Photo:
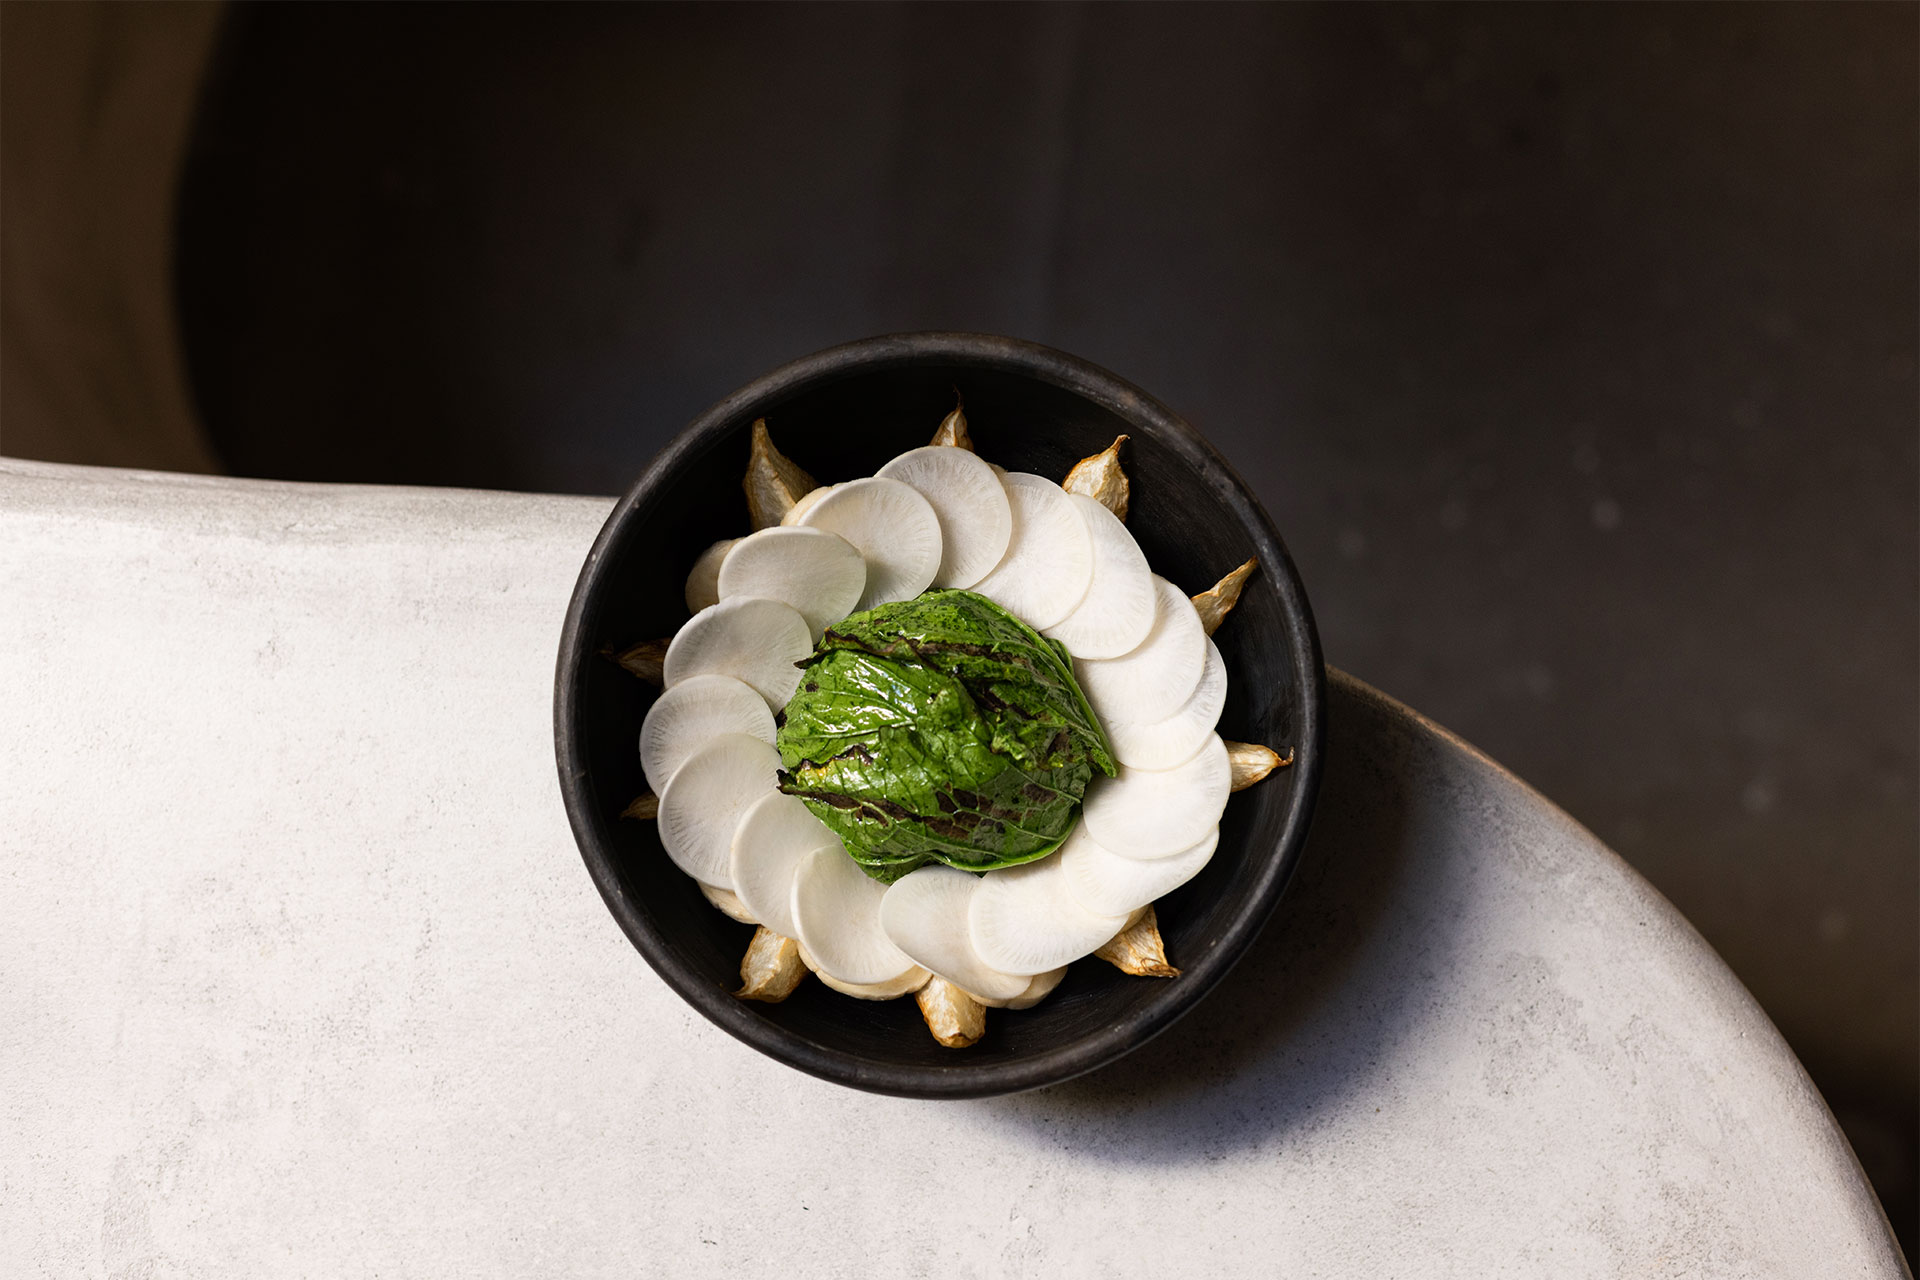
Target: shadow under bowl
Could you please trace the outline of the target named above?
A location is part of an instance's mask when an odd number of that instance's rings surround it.
[[[558,659],[554,725],[562,794],[584,861],[610,910],[637,949],[677,993],[727,1032],[793,1067],[854,1088],[906,1096],[970,1098],[1059,1083],[1116,1059],[1163,1030],[1207,993],[1249,946],[1276,906],[1306,837],[1323,751],[1325,690],[1320,648],[1303,588],[1274,526],[1239,477],[1191,426],[1134,387],[1085,361],[1036,345],[993,336],[936,333],[881,337],[830,349],[771,372],[705,411],[662,452],[616,506],[590,552],[569,606]],[[869,475],[895,455],[927,442],[960,391],[979,455],[1006,468],[1056,478],[1125,432],[1124,461],[1133,486],[1127,523],[1156,573],[1196,593],[1251,556],[1261,565],[1215,639],[1229,670],[1229,695],[1219,734],[1295,752],[1295,763],[1229,801],[1216,854],[1200,875],[1157,904],[1169,959],[1184,972],[1172,980],[1129,977],[1096,958],[1076,962],[1052,996],[1028,1011],[989,1011],[986,1036],[966,1050],[943,1049],[928,1033],[913,999],[858,1001],[810,980],[779,1005],[737,1000],[740,960],[754,929],[722,916],[663,852],[653,823],[621,818],[621,811],[646,788],[637,749],[640,726],[657,693],[606,655],[674,632],[687,619],[683,585],[694,560],[712,542],[749,531],[741,485],[753,420],[764,416],[779,448],[823,483]]]

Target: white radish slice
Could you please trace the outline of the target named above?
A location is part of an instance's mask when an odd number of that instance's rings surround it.
[[[1012,536],[1013,518],[1007,492],[989,465],[969,450],[944,446],[929,446],[905,452],[885,465],[875,474],[908,484],[928,500],[938,518],[942,540],[942,559],[932,585],[945,588],[971,588],[1002,560]]]
[[[719,540],[704,551],[694,564],[686,583],[684,595],[689,612],[696,613],[718,602],[720,595],[718,587],[718,576],[721,563],[730,548],[742,539]]]
[[[1086,834],[1084,822],[1059,850],[1070,888],[1076,900],[1091,912],[1127,914],[1152,902],[1196,876],[1209,862],[1218,844],[1218,826],[1197,844],[1166,857],[1148,860],[1127,857],[1110,851]]]
[[[639,748],[643,771],[656,796],[663,794],[676,771],[690,756],[714,738],[727,733],[745,733],[773,746],[776,741],[776,724],[765,699],[750,686],[728,675],[692,676],[662,693],[648,712],[640,733]]]
[[[759,798],[741,817],[732,837],[729,870],[735,894],[760,923],[784,937],[797,937],[797,927],[791,913],[792,886],[799,863],[816,850],[826,848],[845,855],[840,841],[799,799],[776,791]]]
[[[971,589],[1001,605],[1039,631],[1066,619],[1086,596],[1093,574],[1092,537],[1068,494],[1056,484],[1034,474],[1007,472],[1001,478],[1012,508],[1013,534],[1006,554],[997,567]]]
[[[816,976],[823,984],[840,993],[854,998],[875,1001],[884,1001],[915,993],[933,977],[927,969],[916,966],[883,983],[867,984],[848,983],[823,970],[817,971]]]
[[[1033,1007],[1053,991],[1063,979],[1068,971],[1067,966],[1061,966],[1045,973],[1036,975],[1031,979],[1027,990],[1020,995],[1008,1001],[1006,1007],[1013,1010],[1021,1010]]]
[[[782,526],[797,526],[805,514],[813,505],[838,485],[824,485],[811,490],[800,498],[783,516],[780,522]]]
[[[1206,642],[1206,659],[1199,685],[1176,712],[1155,722],[1102,718],[1115,757],[1123,766],[1157,771],[1174,767],[1193,755],[1215,728],[1225,705],[1227,683],[1225,663],[1211,639]]]
[[[775,748],[748,734],[722,734],[688,758],[675,773],[659,800],[658,831],[664,848],[676,866],[700,882],[719,888],[733,889],[730,868],[733,835],[746,810],[776,788],[780,757]]]
[[[852,613],[866,586],[866,564],[860,552],[843,538],[822,528],[773,526],[742,539],[726,554],[717,576],[719,598],[754,597],[783,601],[798,610],[807,622],[816,644],[825,628]]]
[[[1125,924],[1125,913],[1109,915],[1088,911],[1072,896],[1061,860],[1056,853],[1035,862],[987,873],[969,906],[968,929],[975,949],[986,963],[1007,972],[1037,973],[1061,966],[1090,953],[1110,939]]]
[[[800,861],[794,878],[791,905],[797,940],[805,946],[820,970],[848,984],[865,985],[888,983],[917,966],[889,939],[879,923],[879,907],[887,887],[867,876],[841,847],[816,850]]]
[[[1068,966],[1061,966],[1044,974],[1034,975],[1020,995],[1004,999],[990,998],[968,991],[968,995],[986,1007],[997,1008],[1024,1009],[1036,1004],[1057,985],[1066,972]]]
[[[1081,494],[1068,494],[1068,498],[1089,532],[1092,549],[1092,572],[1085,596],[1065,619],[1042,629],[1047,636],[1062,641],[1075,656],[1091,659],[1115,659],[1142,644],[1154,625],[1157,607],[1153,577],[1145,557],[1123,523],[1104,505]]]
[[[1153,771],[1122,766],[1116,778],[1096,776],[1086,791],[1082,821],[1088,835],[1114,853],[1134,859],[1154,859],[1172,856],[1199,844],[1222,817],[1231,789],[1231,768],[1226,748],[1217,735],[1210,735],[1192,758],[1170,770]]]
[[[916,490],[897,480],[872,477],[839,484],[810,506],[799,521],[799,525],[835,532],[852,544],[865,558],[868,578],[855,609],[864,610],[886,602],[912,599],[927,588],[941,565],[942,543],[939,519],[930,503]]]
[[[908,874],[888,888],[880,908],[880,923],[890,939],[914,961],[981,1000],[1008,1000],[1021,994],[1028,986],[1030,975],[1007,974],[985,963],[973,948],[966,920],[972,897],[985,880],[945,865],[927,865]]]
[[[1145,723],[1160,720],[1178,711],[1197,688],[1207,663],[1207,638],[1191,598],[1166,579],[1154,576],[1155,620],[1143,643],[1119,657],[1090,661],[1075,659],[1074,672],[1096,714],[1105,722],[1118,719]]]
[[[856,998],[877,1001],[888,1000],[916,992],[934,976],[925,969],[917,966],[886,982],[875,984],[854,984],[845,982],[822,970],[803,946],[797,947],[802,962],[823,984],[833,990]]]
[[[792,606],[780,601],[753,597],[727,598],[693,616],[672,638],[663,662],[663,681],[668,690],[699,674],[719,674],[733,677],[755,688],[775,712],[783,708],[798,686],[802,674],[795,664],[812,654],[813,640],[806,619]]]

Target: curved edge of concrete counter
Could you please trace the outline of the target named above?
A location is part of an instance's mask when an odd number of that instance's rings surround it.
[[[737,1273],[753,1266],[799,1275],[1111,1274],[1904,1276],[1906,1267],[1849,1147],[1793,1055],[1736,978],[1670,905],[1591,834],[1470,746],[1353,678],[1332,673],[1329,754],[1315,828],[1295,882],[1256,948],[1192,1016],[1113,1068],[1047,1091],[964,1104],[858,1095],[789,1071],[739,1045],[681,1005],[628,946],[584,874],[559,803],[548,734],[552,662],[564,606],[608,500],[210,479],[0,461],[0,1027],[0,1256],[25,1274],[521,1276]]]

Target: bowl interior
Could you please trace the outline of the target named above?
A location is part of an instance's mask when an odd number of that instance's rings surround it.
[[[1126,1052],[1173,1019],[1217,980],[1269,915],[1304,834],[1317,766],[1322,691],[1318,649],[1297,580],[1270,525],[1233,474],[1188,428],[1122,383],[1076,362],[994,351],[902,352],[896,345],[859,358],[814,357],[810,370],[773,375],[710,411],[661,456],[612,516],[578,589],[561,655],[556,725],[567,805],[588,864],[622,927],[673,986],[722,1027],[796,1066],[860,1088],[935,1096],[1000,1092],[1064,1079]],[[641,722],[658,692],[603,656],[640,641],[671,635],[687,618],[682,589],[693,560],[713,541],[750,530],[741,485],[752,419],[764,415],[777,445],[824,484],[870,474],[896,454],[927,442],[959,388],[978,452],[990,462],[1055,478],[1124,431],[1132,492],[1128,524],[1156,572],[1194,593],[1252,555],[1263,563],[1215,640],[1228,666],[1230,694],[1219,729],[1223,737],[1296,749],[1296,765],[1233,797],[1216,855],[1202,874],[1158,904],[1169,957],[1187,972],[1173,981],[1129,977],[1097,959],[1076,962],[1055,994],[1030,1011],[989,1013],[987,1036],[967,1050],[945,1050],[929,1036],[912,998],[860,1002],[809,980],[783,1004],[737,1001],[738,964],[754,929],[723,917],[666,857],[651,822],[620,819],[621,810],[646,788],[636,748]]]

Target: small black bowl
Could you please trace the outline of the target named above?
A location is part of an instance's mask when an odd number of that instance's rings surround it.
[[[1247,948],[1273,911],[1305,840],[1322,757],[1325,690],[1319,643],[1301,582],[1272,523],[1235,472],[1187,423],[1129,384],[1081,360],[1037,345],[991,336],[934,333],[881,337],[826,350],[765,375],[702,414],[659,456],[615,508],[589,554],[569,607],[559,652],[555,704],[556,747],[563,798],[586,864],[607,905],[636,947],[675,991],[730,1034],[798,1069],[859,1089],[906,1096],[961,1097],[1006,1093],[1060,1082],[1110,1062],[1147,1041],[1199,1001]],[[1295,762],[1229,802],[1216,855],[1201,875],[1158,903],[1168,956],[1184,973],[1172,980],[1127,977],[1096,958],[1076,962],[1054,995],[1027,1012],[989,1011],[987,1035],[970,1049],[944,1049],[929,1036],[913,999],[861,1002],[809,980],[780,1005],[736,1000],[739,960],[754,930],[720,915],[664,854],[652,823],[619,817],[645,785],[636,748],[641,723],[657,692],[605,656],[640,641],[671,635],[686,619],[682,588],[693,561],[713,541],[749,531],[741,485],[752,420],[765,416],[777,446],[824,483],[868,475],[903,450],[925,444],[960,390],[979,454],[1007,468],[1057,477],[1123,432],[1132,493],[1128,524],[1156,572],[1195,593],[1252,555],[1261,566],[1215,639],[1228,665],[1230,690],[1220,735],[1295,751]]]

